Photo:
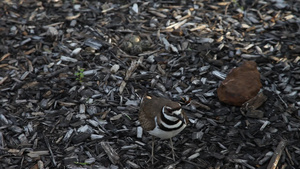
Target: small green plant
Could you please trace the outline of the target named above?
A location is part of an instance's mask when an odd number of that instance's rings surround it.
[[[128,114],[124,113],[123,113],[130,121],[131,119],[131,118]]]
[[[233,3],[239,8],[244,11],[244,7],[239,4],[238,0],[232,0]]]
[[[88,165],[88,163],[75,162],[74,163],[74,164],[79,165]]]
[[[75,74],[76,78],[77,76],[76,80],[79,80],[77,81],[82,82],[83,77],[84,79],[84,73],[83,75],[84,69],[85,68],[80,68],[78,73],[77,71]]]

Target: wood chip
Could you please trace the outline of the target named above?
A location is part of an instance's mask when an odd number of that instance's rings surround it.
[[[119,162],[120,158],[119,156],[114,149],[110,146],[108,142],[100,142],[101,147],[103,148],[110,160],[113,164],[117,164]]]

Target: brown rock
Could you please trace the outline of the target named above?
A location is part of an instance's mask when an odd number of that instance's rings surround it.
[[[236,68],[232,69],[225,79],[221,84],[217,90],[217,92],[219,100],[225,103],[237,106],[241,106],[243,103],[256,96],[262,86],[261,82],[260,81],[260,73],[258,72],[256,63],[253,61],[245,61],[241,66]]]

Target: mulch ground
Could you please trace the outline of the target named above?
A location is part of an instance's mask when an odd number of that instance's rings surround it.
[[[280,168],[292,169],[300,166],[300,38],[300,2],[291,0],[253,1],[244,0],[220,1],[209,0],[189,1],[112,1],[46,0],[5,0],[0,3],[0,168],[109,168],[113,169],[122,168],[229,168],[271,169]],[[156,159],[153,165],[148,161],[151,154],[151,136],[144,132],[142,135],[138,117],[140,98],[147,92],[180,102],[191,101],[183,106],[190,120],[189,126],[173,139],[178,160],[173,161],[168,140],[164,141],[156,139],[155,154]],[[247,116],[248,109],[224,104],[218,99],[216,90],[231,69],[240,65],[245,60],[256,61],[263,87],[260,92],[267,98],[254,110],[258,115]]]

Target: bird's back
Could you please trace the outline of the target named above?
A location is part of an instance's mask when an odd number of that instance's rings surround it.
[[[164,98],[159,98],[154,96],[150,96],[146,95],[147,96],[144,96],[142,101],[141,104],[139,114],[139,119],[140,123],[144,130],[149,131],[149,130],[153,130],[155,127],[155,117],[161,113],[163,106],[168,106],[173,108],[181,106],[180,105],[180,104],[176,102],[174,102],[168,99]]]

